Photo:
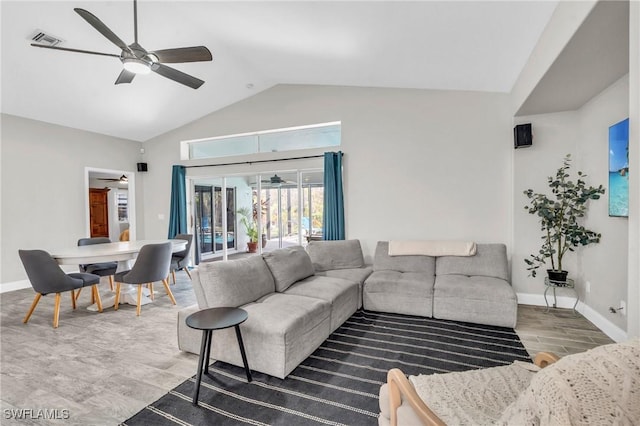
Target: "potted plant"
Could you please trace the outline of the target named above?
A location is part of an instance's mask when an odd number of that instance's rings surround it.
[[[248,207],[244,207],[236,210],[240,217],[240,222],[245,228],[245,232],[250,241],[247,244],[248,252],[253,253],[257,251],[258,237],[258,233],[257,224],[253,218],[252,213]]]
[[[570,180],[570,153],[563,159],[563,164],[557,171],[555,176],[548,177],[548,185],[551,190],[551,196],[528,189],[524,193],[531,202],[524,208],[531,214],[535,214],[539,217],[543,242],[538,254],[532,254],[525,261],[531,276],[535,277],[537,269],[543,264],[548,257],[551,261],[551,269],[548,269],[549,279],[556,282],[566,282],[568,272],[564,270],[562,262],[565,254],[577,247],[599,242],[601,234],[586,228],[579,223],[584,217],[587,211],[589,200],[597,200],[605,191],[602,185],[597,187],[587,186],[583,178],[587,176],[578,170],[578,177],[576,182]]]

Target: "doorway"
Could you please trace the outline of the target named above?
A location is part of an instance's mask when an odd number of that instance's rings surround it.
[[[85,167],[85,235],[89,237],[100,236],[106,236],[112,241],[118,241],[124,230],[128,230],[129,239],[136,240],[136,234],[135,183],[135,176],[134,172],[118,170]]]
[[[198,251],[200,255],[212,255],[223,251],[226,236],[226,245],[228,249],[234,249],[236,246],[235,231],[236,224],[235,213],[235,201],[236,193],[235,188],[226,188],[226,212],[223,212],[222,191],[221,187],[210,185],[195,185],[194,192],[194,208],[195,230]],[[226,233],[223,232],[225,219],[226,219]]]

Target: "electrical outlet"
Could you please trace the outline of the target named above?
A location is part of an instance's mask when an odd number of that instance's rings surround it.
[[[621,302],[620,300],[620,308],[619,312],[622,313],[623,316],[626,316],[626,303],[623,299]]]
[[[590,281],[586,281],[585,284],[586,292],[589,293],[590,293],[591,289],[591,285]]]

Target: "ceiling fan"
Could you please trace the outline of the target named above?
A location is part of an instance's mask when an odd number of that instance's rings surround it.
[[[177,63],[207,61],[212,61],[212,54],[205,46],[199,46],[167,49],[152,51],[145,50],[138,42],[137,19],[137,0],[134,0],[134,42],[128,46],[99,19],[91,13],[81,8],[74,8],[74,11],[111,42],[121,49],[120,55],[115,54],[51,46],[34,43],[30,46],[50,49],[97,55],[117,57],[122,61],[123,69],[114,84],[131,83],[136,74],[146,74],[152,71],[162,76],[194,89],[200,88],[204,81],[165,65],[165,63]]]
[[[276,187],[280,186],[284,184],[293,183],[285,180],[276,174],[273,174],[275,175],[269,178],[270,179],[263,180],[260,182],[269,184],[272,186]]]
[[[97,178],[97,180],[101,180],[106,181],[124,183],[122,184],[127,184],[128,182],[128,178],[127,176],[123,174],[121,177],[117,178]]]

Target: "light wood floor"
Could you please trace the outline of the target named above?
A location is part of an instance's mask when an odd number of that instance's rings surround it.
[[[197,356],[180,352],[177,347],[176,322],[178,309],[196,303],[189,279],[184,272],[178,272],[178,284],[171,286],[179,305],[172,306],[161,285],[157,285],[156,302],[142,307],[142,315],[136,318],[134,306],[124,305],[116,312],[111,307],[100,314],[85,310],[89,302],[89,291],[83,291],[76,310],[72,311],[69,295],[63,298],[58,329],[52,329],[53,297],[43,297],[28,324],[21,323],[35,294],[29,289],[0,294],[0,392],[2,425],[116,425],[128,418],[194,374],[197,366]],[[612,341],[581,316],[574,318],[571,310],[556,310],[544,314],[544,308],[520,305],[517,332],[531,355],[543,350],[563,355],[582,351]],[[69,418],[65,420],[7,420],[7,411],[12,409],[42,409],[68,411]]]

